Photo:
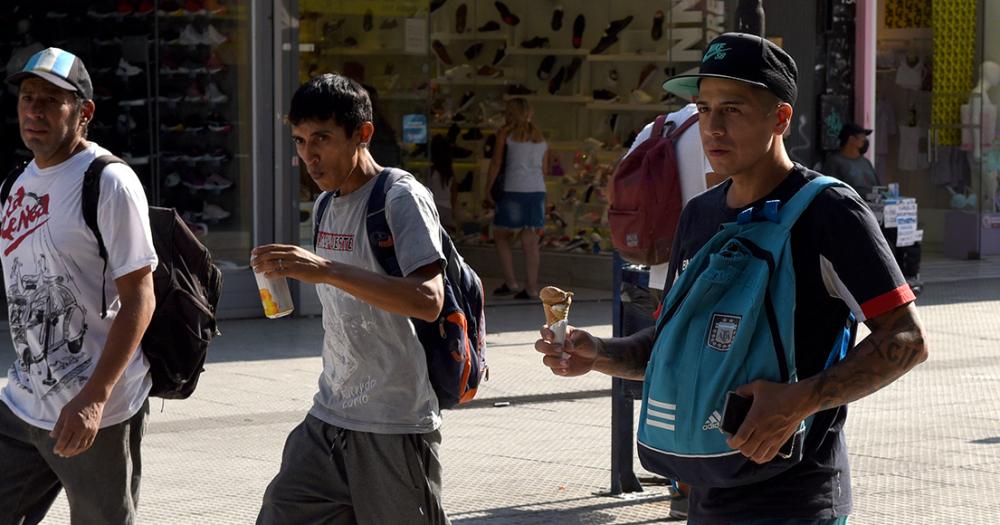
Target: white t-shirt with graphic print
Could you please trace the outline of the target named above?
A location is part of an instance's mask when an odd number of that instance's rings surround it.
[[[121,306],[115,280],[143,267],[156,267],[157,261],[150,230],[147,202],[141,183],[131,168],[123,164],[111,164],[103,171],[97,221],[109,254],[105,292],[108,306],[106,319],[101,319],[103,261],[99,255],[95,237],[84,222],[81,203],[84,172],[96,157],[110,153],[92,142],[87,148],[58,165],[40,170],[33,160],[17,180],[4,207],[0,227],[0,257],[3,263],[10,329],[16,355],[0,398],[19,417],[32,426],[52,430],[64,406],[77,395],[91,377],[103,351],[112,324]],[[140,349],[136,349],[104,408],[101,428],[124,422],[140,409],[151,387],[148,363]]]

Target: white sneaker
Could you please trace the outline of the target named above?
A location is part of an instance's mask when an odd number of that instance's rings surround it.
[[[121,57],[116,72],[117,76],[123,77],[125,78],[134,76],[140,74],[143,70],[130,64]]]
[[[444,72],[445,77],[450,79],[457,78],[470,78],[474,72],[471,65],[467,64],[463,64],[449,69]]]
[[[640,89],[636,89],[631,92],[631,98],[633,102],[640,104],[651,104],[654,100],[653,96]]]
[[[205,218],[211,220],[220,220],[225,219],[231,216],[231,213],[225,210],[218,205],[206,203],[201,214]]]
[[[195,46],[204,43],[203,36],[189,23],[182,31],[177,41],[178,44],[189,46]]]
[[[226,178],[218,174],[213,173],[206,178],[204,183],[203,188],[207,190],[224,190],[233,186],[233,182]]]
[[[205,96],[208,101],[212,103],[224,103],[228,101],[228,96],[219,89],[216,83],[212,82],[207,87],[205,92]]]
[[[201,37],[202,42],[210,46],[215,47],[220,45],[228,41],[228,37],[219,32],[213,25],[209,25],[204,32]]]

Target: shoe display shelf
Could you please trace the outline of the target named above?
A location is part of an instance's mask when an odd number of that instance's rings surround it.
[[[606,189],[613,167],[625,151],[623,144],[656,115],[678,109],[684,102],[663,96],[660,86],[671,73],[670,38],[664,38],[663,14],[670,6],[632,0],[610,3],[567,0],[545,8],[530,0],[445,0],[432,3],[429,38],[433,62],[431,83],[432,135],[445,133],[452,122],[463,130],[481,126],[485,135],[482,141],[455,140],[455,147],[474,150],[473,158],[461,160],[477,166],[469,195],[460,194],[461,209],[454,211],[464,233],[458,242],[476,244],[486,242],[491,212],[479,209],[485,196],[490,156],[487,146],[490,133],[503,123],[503,101],[524,97],[534,109],[534,121],[544,129],[552,158],[559,165],[546,180],[548,208],[544,247],[555,250],[607,254],[610,247]],[[455,163],[456,177],[468,174]],[[471,106],[462,102],[470,97],[477,101]]]

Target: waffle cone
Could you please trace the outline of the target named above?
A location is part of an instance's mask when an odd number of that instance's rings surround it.
[[[568,316],[572,302],[573,293],[564,291],[555,287],[549,286],[544,288],[540,291],[539,296],[543,304],[547,324],[550,325],[562,320],[568,320]]]

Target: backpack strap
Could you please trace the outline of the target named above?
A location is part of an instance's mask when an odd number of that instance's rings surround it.
[[[387,274],[392,276],[403,277],[394,248],[394,241],[385,210],[385,204],[388,190],[394,184],[408,175],[400,170],[386,168],[380,173],[367,203],[366,227],[370,246],[376,259]],[[441,247],[445,260],[444,277],[456,286],[462,282],[462,272],[458,253],[450,237],[444,228],[440,226]],[[454,296],[462,310],[467,310],[466,298],[459,293]]]
[[[668,138],[675,142],[679,139],[682,134],[686,131],[693,125],[698,122],[699,117],[697,113],[696,113],[690,117],[674,129],[669,132]],[[658,134],[653,136],[659,136]]]
[[[333,197],[333,192],[324,192],[319,196],[317,205],[315,211],[313,235],[313,242],[314,252],[317,250],[318,238],[321,222],[330,203],[330,199]]]
[[[780,224],[790,229],[813,200],[818,194],[827,188],[833,186],[846,186],[844,183],[832,177],[826,176],[820,176],[810,181],[804,186],[786,203],[781,207],[780,214]]]
[[[398,277],[403,277],[394,248],[394,241],[385,210],[387,190],[403,176],[386,167],[378,176],[367,203],[366,220],[366,228],[369,242],[376,260],[388,275]]]
[[[2,186],[0,186],[0,208],[4,207],[12,189],[13,185],[26,168],[29,162],[21,162],[10,171],[3,181]]]
[[[105,290],[106,282],[106,274],[108,266],[108,254],[97,220],[100,194],[100,182],[102,173],[107,166],[114,163],[127,164],[123,160],[113,155],[104,155],[94,159],[87,169],[84,176],[81,202],[84,221],[95,237],[97,242],[99,254],[104,263],[102,275],[102,296],[101,319],[105,319],[107,314],[107,303]]]
[[[663,129],[668,123],[666,114],[662,114],[657,117],[654,121],[653,128],[649,137],[653,139],[658,139],[663,137]],[[672,125],[674,123],[669,123]]]

